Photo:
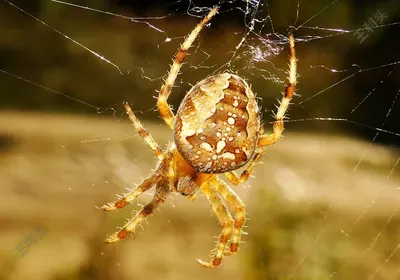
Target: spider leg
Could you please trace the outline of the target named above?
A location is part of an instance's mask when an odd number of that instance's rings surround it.
[[[292,34],[289,37],[289,43],[291,52],[289,62],[290,60],[289,67],[289,79],[288,77],[289,82],[286,87],[284,95],[280,103],[277,111],[275,115],[275,121],[273,125],[273,134],[268,134],[262,135],[259,139],[259,146],[266,146],[271,145],[277,142],[281,137],[284,127],[283,121],[287,110],[294,93],[297,81],[297,67],[294,43],[294,38]]]
[[[127,102],[124,102],[124,106],[129,117],[133,125],[139,134],[146,142],[151,148],[158,159],[162,160],[165,156],[163,152],[156,142],[136,117],[134,113],[131,108]]]
[[[102,206],[101,209],[106,211],[110,211],[123,208],[124,207],[133,201],[138,197],[144,192],[149,189],[161,179],[159,176],[156,176],[152,175],[144,180],[138,187],[127,194],[119,200],[115,202]]]
[[[245,205],[239,197],[227,184],[217,177],[216,176],[213,183],[213,187],[217,190],[225,200],[229,206],[235,213],[234,218],[234,222],[232,238],[230,246],[230,252],[225,255],[230,255],[235,253],[238,251],[240,242],[241,232],[245,219]]]
[[[152,214],[155,209],[165,200],[169,193],[169,184],[165,180],[158,182],[157,186],[156,191],[152,200],[147,204],[137,213],[135,217],[134,217],[126,223],[122,229],[106,239],[104,243],[113,243],[125,238],[130,232],[134,232],[136,228],[148,215]]]
[[[213,211],[217,217],[220,223],[223,228],[216,248],[216,252],[211,262],[206,262],[197,258],[198,263],[204,266],[209,268],[218,266],[221,262],[225,249],[227,242],[230,240],[232,232],[233,220],[231,216],[228,211],[226,206],[216,191],[211,187],[209,181],[201,186],[201,190],[208,200],[211,206]]]
[[[174,115],[167,101],[170,94],[175,81],[184,60],[187,52],[198,35],[203,28],[217,12],[219,8],[215,7],[202,20],[192,31],[186,38],[175,55],[175,57],[170,69],[168,76],[165,82],[162,86],[160,90],[159,95],[157,102],[158,109],[162,118],[172,130],[174,122]]]
[[[260,161],[261,157],[261,153],[258,151],[256,151],[250,163],[246,168],[241,174],[240,177],[233,171],[228,172],[224,173],[228,180],[235,185],[237,185],[241,184],[247,180],[249,178],[252,171],[256,164]]]

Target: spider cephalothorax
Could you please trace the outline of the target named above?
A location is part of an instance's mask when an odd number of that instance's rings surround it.
[[[165,83],[161,88],[157,104],[160,114],[166,123],[173,131],[174,140],[164,152],[138,120],[128,104],[124,103],[126,111],[135,128],[152,149],[159,161],[155,171],[136,188],[117,201],[103,206],[102,209],[108,211],[123,208],[147,190],[155,185],[155,192],[152,200],[146,205],[118,232],[106,239],[107,243],[115,242],[124,238],[131,232],[166,199],[170,193],[177,192],[192,198],[199,189],[207,198],[223,229],[213,258],[211,262],[197,261],[204,266],[211,267],[219,265],[223,256],[235,253],[239,247],[241,231],[245,218],[245,207],[242,201],[228,185],[216,175],[223,173],[231,183],[238,185],[247,180],[255,164],[260,160],[263,147],[273,144],[280,139],[283,129],[283,120],[296,86],[296,61],[294,47],[294,38],[290,34],[289,41],[291,51],[289,75],[289,82],[275,117],[272,134],[264,134],[260,121],[259,111],[254,94],[244,79],[231,73],[223,73],[209,77],[201,81],[188,92],[181,104],[175,117],[167,101],[169,95],[187,52],[200,31],[217,12],[219,8],[213,8],[186,38],[176,55]],[[245,165],[248,165],[239,177],[233,171]],[[228,210],[228,206],[234,214],[233,218]]]

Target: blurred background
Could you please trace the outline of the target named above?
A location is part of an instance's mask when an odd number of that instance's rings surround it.
[[[398,36],[400,29],[400,1],[184,1],[49,1],[0,1],[0,220],[2,232],[0,240],[0,279],[317,279],[400,279],[400,171],[400,125],[400,61]],[[288,58],[287,35],[292,31],[296,39],[299,81],[297,94],[290,109],[284,139],[268,149],[250,180],[235,189],[247,206],[246,233],[239,254],[224,258],[221,268],[205,269],[195,262],[196,258],[207,259],[221,228],[202,195],[195,202],[173,195],[132,237],[117,244],[105,245],[102,241],[151,198],[152,190],[129,208],[115,213],[102,213],[97,208],[139,183],[156,165],[155,157],[129,124],[122,107],[122,101],[128,101],[146,127],[163,148],[173,138],[158,115],[155,98],[168,70],[173,56],[183,39],[215,3],[221,5],[220,12],[194,43],[169,100],[176,109],[185,93],[200,80],[212,74],[230,70],[247,79],[259,98],[266,130],[270,131],[273,112],[287,81]]]

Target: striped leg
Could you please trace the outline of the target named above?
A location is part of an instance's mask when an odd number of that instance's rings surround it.
[[[152,175],[144,180],[136,189],[123,196],[121,199],[113,203],[108,204],[101,207],[101,209],[106,211],[110,211],[123,208],[124,207],[133,201],[138,197],[144,192],[149,189],[160,180],[160,177],[154,176]]]
[[[260,161],[261,157],[261,153],[257,151],[256,152],[253,157],[253,158],[250,163],[240,176],[240,177],[233,171],[232,171],[225,173],[225,175],[228,179],[229,181],[235,185],[237,185],[241,184],[247,180],[249,178],[252,171],[255,165]]]
[[[223,228],[216,248],[216,252],[211,262],[207,262],[197,259],[198,262],[202,265],[209,268],[217,266],[221,263],[222,258],[224,254],[225,248],[227,243],[231,238],[233,222],[232,218],[223,202],[216,191],[210,187],[210,183],[207,182],[201,186],[201,190],[208,200],[212,208],[220,223]]]
[[[234,220],[234,224],[231,244],[230,245],[230,252],[225,254],[228,255],[233,254],[238,251],[239,247],[240,240],[241,234],[241,230],[245,220],[245,206],[241,199],[237,196],[233,190],[221,180],[216,177],[213,183],[213,187],[218,191],[225,200],[229,206],[235,213]]]
[[[165,181],[161,181],[157,186],[153,199],[140,210],[135,217],[128,221],[120,231],[114,234],[105,240],[105,243],[113,243],[125,238],[129,233],[134,232],[137,226],[141,224],[141,223],[148,215],[152,214],[155,209],[162,203],[163,203],[169,193],[169,184]]]
[[[203,18],[201,22],[195,27],[182,44],[176,54],[172,65],[170,69],[169,74],[165,82],[162,86],[160,90],[157,105],[161,116],[169,127],[172,129],[174,122],[174,115],[167,101],[177,76],[184,60],[187,52],[198,35],[203,28],[217,12],[219,8],[215,7],[209,12],[207,16]]]
[[[131,120],[133,125],[139,134],[146,142],[151,148],[158,159],[162,160],[165,156],[163,152],[156,142],[142,125],[138,119],[136,117],[128,103],[124,102],[124,106],[128,115],[130,120]]]
[[[289,82],[287,86],[283,97],[280,103],[276,114],[275,115],[275,121],[273,125],[273,133],[271,134],[262,135],[259,140],[259,146],[266,146],[271,145],[277,142],[281,137],[284,127],[283,121],[285,117],[285,114],[287,110],[294,93],[297,81],[297,68],[295,50],[294,43],[294,39],[293,35],[290,35],[289,39],[291,54],[290,53],[289,74],[289,79],[288,77]]]

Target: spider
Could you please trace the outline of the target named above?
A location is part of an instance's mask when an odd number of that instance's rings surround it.
[[[218,11],[218,7],[214,7],[191,32],[185,39],[176,54],[168,76],[160,90],[157,104],[160,115],[173,132],[174,142],[169,144],[166,150],[162,150],[136,117],[129,105],[125,101],[124,106],[131,122],[139,134],[151,148],[158,159],[157,167],[152,174],[133,190],[115,202],[102,206],[105,211],[120,209],[131,203],[143,193],[155,185],[155,192],[151,201],[145,206],[117,232],[105,240],[106,243],[113,243],[125,238],[130,233],[135,231],[136,227],[162,203],[164,202],[170,193],[177,192],[190,198],[195,198],[195,194],[199,189],[208,200],[222,228],[213,258],[208,262],[198,259],[199,263],[206,267],[215,267],[220,265],[223,256],[236,253],[239,248],[242,227],[245,220],[245,206],[243,202],[227,184],[216,175],[223,173],[232,184],[239,185],[248,179],[253,168],[260,159],[264,147],[276,143],[280,138],[283,131],[283,120],[296,86],[296,60],[293,35],[289,35],[290,57],[288,84],[276,113],[272,134],[263,134],[259,110],[254,93],[244,79],[234,74],[226,72],[208,77],[191,88],[181,103],[175,116],[167,101],[186,54],[199,33]],[[239,176],[233,171],[247,164],[245,169]],[[227,210],[229,206],[234,216]]]

